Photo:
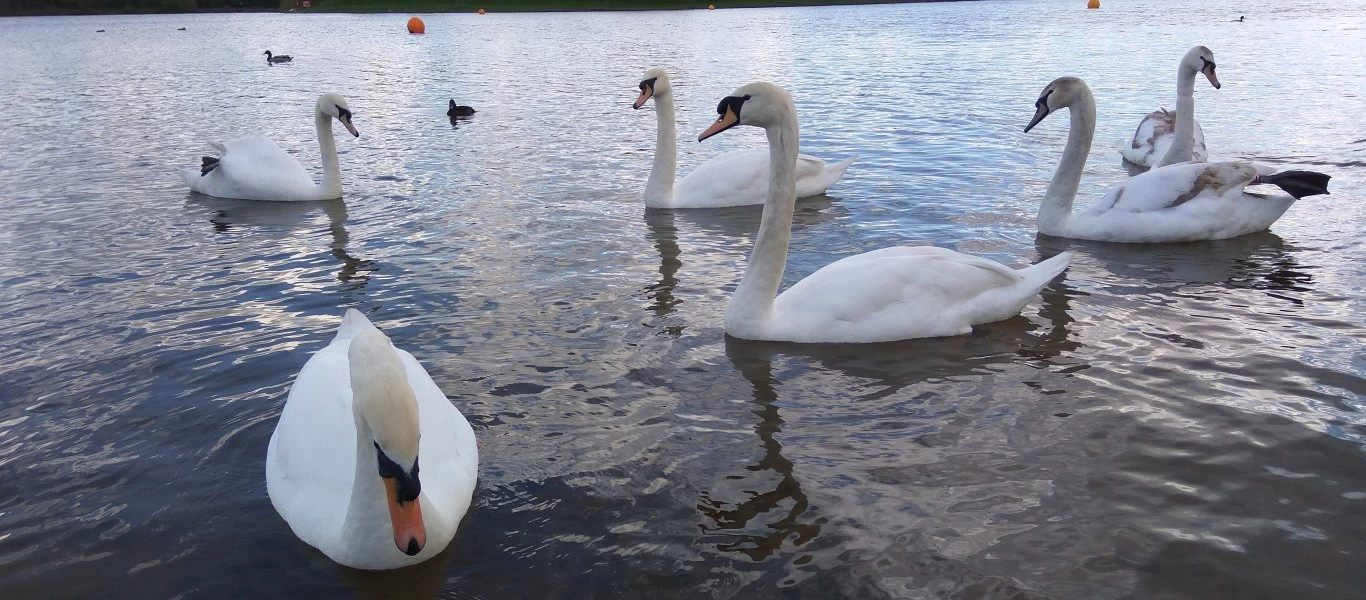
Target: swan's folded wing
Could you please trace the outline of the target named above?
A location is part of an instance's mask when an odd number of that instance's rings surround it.
[[[832,320],[854,322],[884,319],[900,320],[911,311],[917,314],[942,314],[988,290],[1017,283],[1022,278],[1018,272],[992,260],[934,247],[894,247],[849,257],[830,264],[805,278],[780,295],[775,302],[775,310],[781,314],[826,315]]]
[[[1221,162],[1217,163],[1180,163],[1154,169],[1136,176],[1112,188],[1096,203],[1087,209],[1084,214],[1094,216],[1114,212],[1142,213],[1174,209],[1203,194],[1211,193],[1221,195],[1231,190],[1239,189],[1251,183],[1257,175],[1257,169],[1249,162]]]

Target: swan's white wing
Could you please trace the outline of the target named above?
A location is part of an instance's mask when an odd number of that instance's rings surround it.
[[[727,152],[712,158],[695,168],[675,184],[673,206],[683,208],[708,208],[762,204],[767,200],[769,172],[769,151],[765,149],[744,149]],[[842,176],[852,158],[829,167],[824,160],[807,155],[799,155],[796,166],[797,196],[802,197],[820,194]]]
[[[1205,195],[1223,195],[1231,191],[1239,193],[1257,177],[1258,171],[1251,163],[1239,162],[1199,163],[1192,162],[1175,164],[1153,169],[1122,182],[1109,190],[1099,201],[1088,208],[1081,215],[1094,216],[1112,212],[1140,213],[1171,210],[1182,206]]]
[[[292,386],[269,445],[266,469],[268,493],[274,506],[299,538],[316,547],[327,547],[340,533],[350,498],[354,474],[356,434],[354,422],[347,350],[349,340],[334,341],[307,361]]]
[[[1243,190],[1260,174],[1257,165],[1245,162],[1196,163],[1191,161],[1157,168],[1136,176],[1112,188],[1095,204],[1069,219],[1066,235],[1070,237],[1107,241],[1142,243],[1224,239],[1266,229],[1289,208],[1295,199],[1283,194],[1272,195],[1250,194]]]
[[[924,247],[895,247],[841,259],[813,273],[784,292],[775,299],[772,322],[783,331],[779,338],[791,341],[869,342],[962,334],[970,330],[972,323],[968,316],[982,312],[972,304],[980,295],[995,289],[1013,286],[1023,280],[1021,273],[993,261],[940,248]]]
[[[262,200],[296,200],[316,195],[317,186],[308,172],[299,162],[269,139],[257,134],[234,139],[221,144],[223,151],[216,168],[192,181],[190,185],[195,191],[217,197]]]

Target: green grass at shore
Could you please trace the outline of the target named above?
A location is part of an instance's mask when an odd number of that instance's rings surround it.
[[[720,8],[783,6],[807,6],[841,4],[873,4],[904,2],[908,0],[482,0],[316,0],[310,10],[324,12],[385,12],[408,13],[473,12],[481,8],[489,12],[519,12],[641,10],[705,9],[710,3]],[[939,0],[918,0],[923,1],[943,1]]]

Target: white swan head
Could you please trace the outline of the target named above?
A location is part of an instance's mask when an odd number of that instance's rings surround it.
[[[371,431],[377,459],[375,475],[383,479],[395,544],[402,551],[411,556],[419,553],[427,541],[419,499],[421,489],[418,460],[420,430],[417,400],[407,380],[406,372],[401,360],[385,335],[376,329],[358,333],[348,348],[351,385],[355,410]]]
[[[1184,56],[1181,63],[1181,70],[1193,73],[1203,73],[1215,89],[1220,89],[1221,85],[1216,74],[1216,67],[1212,51],[1204,46],[1194,46]]]
[[[651,68],[645,72],[639,84],[640,94],[633,104],[633,109],[640,109],[651,98],[657,96],[669,96],[671,92],[670,80],[665,70],[658,68]]]
[[[1028,132],[1051,113],[1063,108],[1067,108],[1085,96],[1089,91],[1086,85],[1081,79],[1074,77],[1060,77],[1049,83],[1040,94],[1035,104],[1036,108],[1035,115],[1023,131]]]
[[[335,118],[342,123],[351,134],[356,137],[360,135],[352,123],[352,114],[345,98],[336,92],[322,94],[317,101],[316,108],[318,113]]]
[[[795,110],[792,98],[786,90],[774,84],[766,82],[754,82],[737,88],[731,95],[722,99],[717,107],[718,119],[698,136],[698,142],[739,124],[766,128],[778,125],[791,117]]]

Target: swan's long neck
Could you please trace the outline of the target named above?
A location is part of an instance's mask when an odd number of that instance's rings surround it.
[[[323,180],[320,186],[325,198],[340,198],[342,189],[340,177],[339,162],[332,125],[332,117],[318,110],[315,115],[315,124],[324,170]]]
[[[764,207],[760,226],[746,271],[727,308],[726,320],[743,319],[747,322],[759,322],[768,319],[784,273],[796,198],[795,168],[799,145],[799,135],[795,115],[789,114],[777,124],[766,128],[770,152],[769,194]]]
[[[1053,235],[1060,233],[1071,214],[1084,167],[1091,148],[1095,124],[1095,106],[1093,94],[1088,89],[1080,89],[1076,100],[1069,105],[1070,122],[1067,143],[1058,167],[1045,195],[1037,220],[1038,230],[1042,233]]]
[[[645,193],[646,206],[661,207],[672,206],[673,192],[676,174],[676,130],[675,109],[671,94],[653,95],[654,104],[657,117],[657,141],[653,165],[648,180]]]
[[[378,459],[372,431],[353,398],[353,411],[356,428],[355,467],[350,501],[340,534],[341,540],[347,547],[364,548],[385,547],[377,544],[391,543],[392,531],[388,513],[386,493],[383,482],[378,473]]]
[[[1188,67],[1183,63],[1178,72],[1177,85],[1176,120],[1172,145],[1157,166],[1165,166],[1171,164],[1193,160],[1194,116],[1194,105],[1193,92],[1195,80],[1198,72]]]

